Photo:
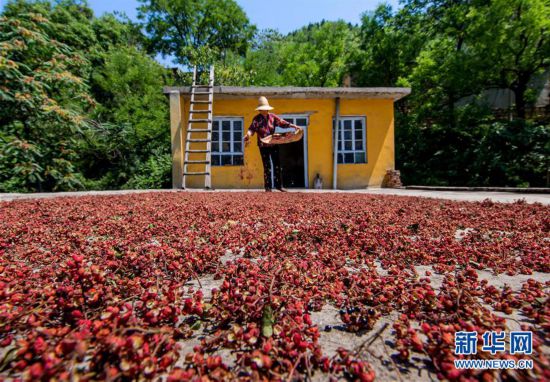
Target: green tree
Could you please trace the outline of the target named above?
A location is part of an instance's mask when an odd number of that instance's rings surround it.
[[[266,31],[257,40],[255,45],[248,52],[244,66],[251,72],[253,85],[322,86],[340,86],[344,76],[348,71],[349,60],[358,45],[357,29],[344,21],[328,22],[322,22],[308,25],[283,37],[272,31]]]
[[[526,117],[521,105],[538,89],[529,89],[528,84],[532,78],[547,67],[547,35],[548,5],[542,6],[543,1],[529,0],[515,2],[474,0],[459,1],[449,0],[407,0],[396,14],[392,15],[388,6],[381,6],[374,13],[363,15],[361,34],[361,47],[354,77],[360,85],[412,86],[412,95],[397,103],[396,126],[396,159],[406,184],[479,185],[544,185],[544,174],[549,164],[543,160],[549,147],[537,144],[527,136],[545,137],[549,126],[530,123],[511,124],[507,122],[497,122],[498,117],[492,115],[483,95],[484,90],[495,87],[512,89],[517,95],[516,109],[519,117]]]
[[[150,38],[149,51],[174,56],[177,62],[181,64],[206,64],[224,58],[227,52],[234,52],[241,55],[245,54],[250,40],[255,31],[241,7],[233,0],[139,0],[143,5],[139,7],[138,18],[143,21],[145,29]]]
[[[88,6],[86,1],[74,0],[61,0],[54,5],[49,1],[40,0],[40,1],[18,0],[7,3],[3,15],[8,18],[18,18],[20,14],[29,13],[39,14],[47,18],[50,22],[50,28],[48,35],[65,44],[74,50],[81,51],[86,51],[91,46],[95,45],[97,42],[91,23],[93,16],[93,11]]]
[[[137,136],[137,143],[142,145],[162,137],[164,144],[169,136],[168,119],[168,107],[165,97],[162,93],[162,85],[168,82],[168,72],[156,61],[134,47],[118,46],[113,46],[103,55],[104,64],[92,72],[92,81],[97,92],[96,100],[99,104],[92,116],[94,120],[109,121],[116,124],[129,123],[135,127]]]
[[[473,48],[476,54],[483,60],[489,86],[511,89],[515,97],[515,109],[518,118],[525,119],[526,115],[526,105],[534,101],[535,90],[541,89],[530,89],[529,84],[535,76],[543,72],[550,67],[550,3],[546,0],[494,0],[485,7],[476,10],[479,16],[478,21],[472,29],[481,37]]]
[[[419,118],[425,121],[430,113],[430,119],[444,124],[452,128],[456,127],[457,120],[456,103],[463,97],[477,94],[487,86],[485,69],[487,65],[472,48],[478,44],[481,37],[478,31],[471,27],[480,21],[481,17],[478,11],[483,7],[482,1],[426,0],[411,0],[406,2],[403,12],[415,17],[416,22],[429,26],[428,31],[422,33],[425,39],[425,43],[417,55],[416,64],[404,81],[417,89],[414,96],[408,101],[415,102],[419,110]]]
[[[56,40],[61,42],[84,55],[93,66],[102,66],[101,55],[113,45],[128,45],[143,46],[145,40],[138,24],[132,22],[124,15],[117,18],[112,14],[106,14],[98,18],[94,17],[93,11],[85,0],[60,0],[53,3],[48,0],[33,1],[25,0],[16,0],[8,3],[5,8],[3,14],[6,18],[17,18],[19,14],[30,13],[39,14],[51,21],[51,26],[48,35]]]
[[[82,178],[72,164],[76,156],[74,134],[82,128],[84,121],[82,114],[94,104],[84,80],[90,69],[87,61],[84,57],[67,45],[49,37],[54,25],[40,14],[26,13],[14,18],[0,17],[0,99],[2,103],[0,110],[0,188],[11,191],[19,190],[72,189],[79,187]]]
[[[416,58],[426,41],[426,34],[417,15],[402,12],[394,13],[390,5],[381,3],[373,12],[365,12],[362,16],[360,31],[360,44],[351,61],[350,71],[354,82],[359,86],[397,86],[401,78],[407,77],[414,66]]]
[[[103,55],[104,64],[93,72],[91,81],[96,93],[97,107],[90,116],[95,122],[86,129],[81,147],[81,158],[88,178],[98,180],[103,179],[94,187],[119,187],[130,179],[132,174],[155,152],[158,157],[158,149],[168,153],[170,145],[168,105],[161,91],[162,87],[168,80],[168,73],[160,64],[134,47],[114,46]]]
[[[263,30],[256,34],[247,53],[244,63],[245,70],[250,73],[251,77],[250,84],[256,86],[275,86],[283,84],[283,80],[279,62],[280,53],[279,49],[283,42],[284,37],[278,31],[271,29]]]
[[[85,1],[67,0],[55,2],[18,0],[9,2],[5,8],[1,32],[2,72],[0,76],[2,107],[0,113],[1,177],[0,183],[5,190],[18,191],[88,188],[120,188],[137,173],[143,173],[144,164],[156,160],[169,150],[169,136],[167,103],[161,91],[163,85],[171,83],[166,71],[142,50],[144,40],[137,26],[125,18],[107,14],[99,18],[95,17]],[[163,180],[153,179],[157,184]]]
[[[290,34],[281,48],[278,58],[281,62],[284,83],[299,86],[341,86],[344,75],[348,72],[348,65],[351,54],[357,49],[358,44],[357,31],[355,27],[343,21],[329,22],[324,21],[316,24],[311,24]]]
[[[218,60],[214,62],[215,72],[215,82],[220,85],[241,86],[249,86],[252,84],[253,72],[249,70],[245,67],[245,58],[233,52],[228,52],[223,60]]]

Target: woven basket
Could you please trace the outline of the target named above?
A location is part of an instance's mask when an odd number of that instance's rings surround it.
[[[301,140],[303,137],[303,128],[299,128],[294,132],[292,132],[273,134],[265,137],[261,139],[261,142],[272,145],[292,143]]]

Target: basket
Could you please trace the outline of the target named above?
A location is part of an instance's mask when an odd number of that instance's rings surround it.
[[[279,133],[270,135],[260,139],[262,143],[271,145],[286,144],[296,142],[303,138],[303,129],[298,127],[295,132]]]

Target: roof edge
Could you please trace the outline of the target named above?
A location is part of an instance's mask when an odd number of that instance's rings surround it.
[[[411,93],[411,88],[403,87],[289,87],[246,87],[224,86],[214,86],[214,93],[220,98],[245,98],[263,95],[275,98],[332,98],[336,97],[347,98],[374,98],[399,100]],[[180,86],[172,87],[168,86],[163,88],[164,94],[178,93],[188,97],[191,90],[191,86]]]

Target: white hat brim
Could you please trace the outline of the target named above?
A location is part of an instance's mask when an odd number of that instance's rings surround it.
[[[264,110],[273,110],[274,108],[268,105],[263,105],[258,107],[254,110],[259,110],[257,111]]]

